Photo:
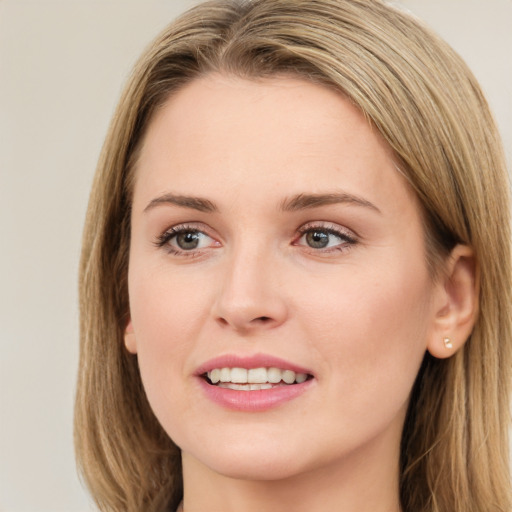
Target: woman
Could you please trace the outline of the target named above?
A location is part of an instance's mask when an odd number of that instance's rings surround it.
[[[92,192],[85,231],[81,271],[81,360],[75,422],[78,463],[101,510],[236,510],[509,511],[511,507],[508,443],[511,346],[509,202],[504,158],[492,117],[471,72],[446,44],[408,16],[377,0],[258,0],[247,2],[218,0],[197,6],[169,27],[141,58],[120,102],[104,148]]]

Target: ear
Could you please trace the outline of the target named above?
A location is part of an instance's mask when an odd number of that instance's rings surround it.
[[[137,353],[137,349],[135,336],[132,323],[130,318],[125,329],[124,337],[124,341],[126,349],[132,354],[136,354]]]
[[[478,310],[479,284],[477,264],[472,249],[464,245],[457,245],[452,251],[446,262],[444,270],[436,286],[434,297],[434,313],[433,324],[427,340],[427,348],[431,355],[437,358],[446,358],[451,356],[464,345],[470,335],[476,320]]]

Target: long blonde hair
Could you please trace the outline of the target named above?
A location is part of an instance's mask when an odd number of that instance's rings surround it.
[[[174,510],[182,494],[180,452],[155,419],[143,391],[136,358],[124,349],[123,334],[129,313],[127,280],[133,164],[151,116],[175,90],[199,76],[215,71],[253,78],[289,73],[341,90],[379,130],[394,151],[401,171],[415,190],[424,211],[429,263],[434,273],[442,256],[458,242],[470,245],[475,251],[480,281],[480,312],[472,335],[464,347],[448,360],[437,360],[427,354],[413,390],[402,439],[400,489],[402,509],[407,512],[511,512],[508,436],[512,353],[512,293],[509,216],[509,186],[502,148],[489,108],[471,72],[450,47],[414,19],[379,0],[215,0],[195,7],[167,28],[140,59],[120,101],[104,146],[91,194],[84,235],[80,273],[81,347],[75,418],[76,448],[79,466],[97,504],[104,511]]]

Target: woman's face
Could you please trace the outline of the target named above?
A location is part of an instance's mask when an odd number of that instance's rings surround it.
[[[252,81],[211,74],[189,84],[169,99],[151,121],[137,164],[133,203],[129,275],[131,321],[125,343],[131,352],[137,353],[143,382],[151,406],[166,432],[183,450],[184,458],[218,473],[245,478],[274,479],[347,463],[379,456],[396,468],[401,433],[409,394],[420,365],[434,318],[433,295],[436,289],[427,270],[421,216],[417,201],[394,165],[390,149],[357,109],[340,95],[324,87],[289,77]]]

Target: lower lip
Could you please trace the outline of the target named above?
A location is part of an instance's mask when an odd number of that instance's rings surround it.
[[[203,391],[210,400],[223,407],[233,410],[252,412],[264,411],[278,406],[290,401],[300,396],[312,385],[313,379],[298,384],[278,386],[270,389],[246,391],[234,390],[209,384],[205,379],[199,378],[200,384]]]

